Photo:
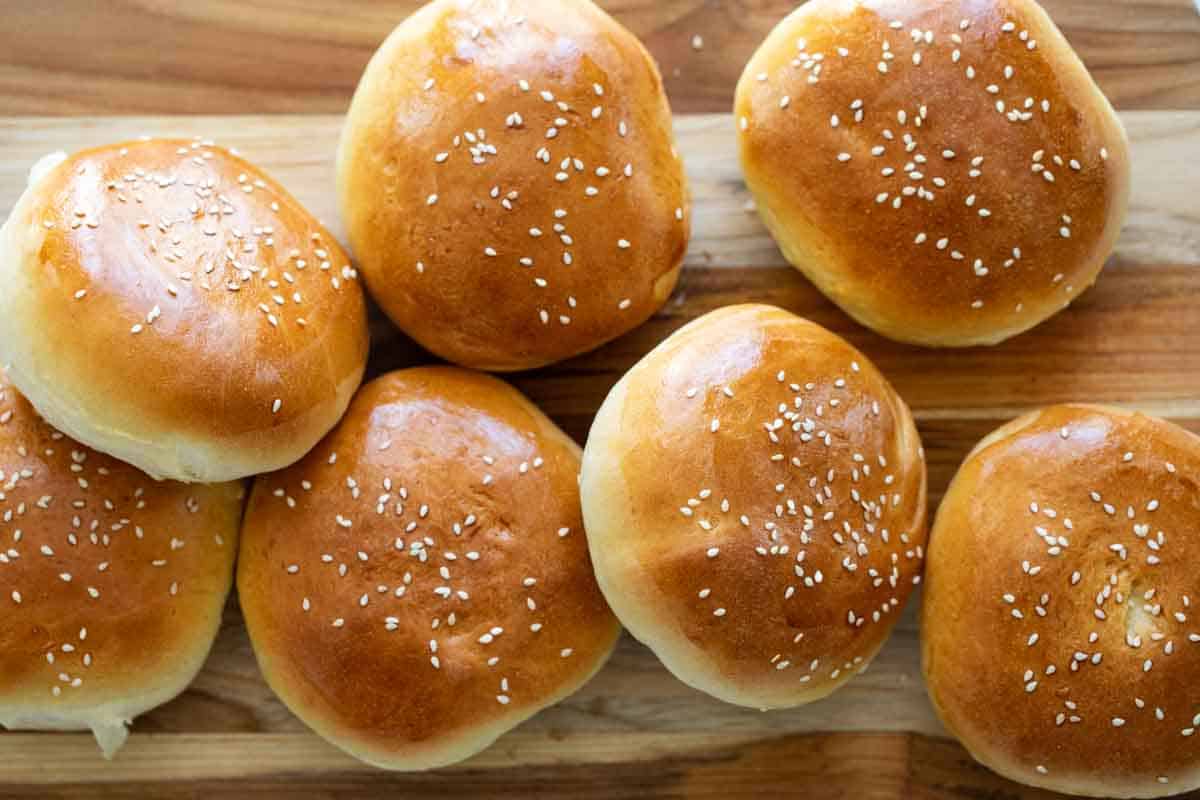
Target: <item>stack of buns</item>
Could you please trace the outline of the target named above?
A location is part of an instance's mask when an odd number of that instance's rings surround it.
[[[923,669],[937,714],[978,760],[1006,776],[1051,790],[1147,797],[1200,786],[1199,713],[1181,693],[1198,670],[1200,630],[1191,628],[1190,540],[1200,527],[1200,440],[1160,419],[1077,404],[1034,411],[988,436],[966,457],[927,535],[926,459],[911,411],[875,364],[842,337],[782,309],[753,303],[715,310],[683,326],[630,368],[599,407],[583,450],[514,387],[477,372],[536,368],[592,350],[635,328],[661,308],[677,284],[691,227],[690,199],[660,73],[641,42],[589,0],[434,0],[399,25],[370,61],[350,107],[337,154],[338,197],[356,259],[284,188],[235,152],[203,140],[139,139],[42,159],[0,233],[0,727],[93,731],[107,756],[121,746],[132,718],[182,692],[208,655],[236,569],[240,603],[263,676],[287,706],[317,733],[362,760],[388,769],[428,769],[459,762],[581,686],[604,665],[624,625],[684,682],[726,702],[766,710],[824,698],[870,664],[924,576]],[[995,343],[1045,320],[1091,285],[1114,245],[1129,197],[1129,150],[1120,121],[1053,23],[1033,0],[811,0],[779,23],[748,63],[735,92],[738,143],[747,183],[784,256],[852,317],[889,338],[937,347]],[[364,283],[386,316],[432,354],[455,364],[390,371],[360,388],[369,354]]]
[[[133,717],[181,692],[209,651],[229,588],[244,489],[236,480],[258,475],[244,522],[240,601],[266,678],[298,715],[342,748],[383,767],[420,770],[461,760],[584,682],[603,664],[620,631],[593,578],[579,505],[579,448],[513,388],[463,370],[414,370],[384,376],[358,392],[368,356],[366,305],[357,269],[332,234],[274,180],[236,153],[204,140],[140,139],[44,158],[0,231],[0,403],[0,537],[0,571],[12,609],[0,619],[0,726],[94,730],[106,755],[116,752]],[[689,199],[660,74],[640,42],[588,0],[530,0],[521,4],[437,0],[398,26],[363,76],[339,150],[339,183],[351,240],[379,306],[432,352],[465,365],[504,371],[538,366],[594,348],[642,323],[667,299],[677,279],[689,233]]]
[[[42,159],[0,233],[0,368],[0,575],[5,586],[0,635],[0,725],[12,728],[92,729],[108,756],[121,744],[131,718],[177,695],[197,672],[214,639],[231,583],[244,488],[236,479],[289,464],[303,455],[339,420],[364,372],[367,350],[365,304],[355,271],[335,239],[280,186],[246,160],[207,141],[152,139],[125,142]]]

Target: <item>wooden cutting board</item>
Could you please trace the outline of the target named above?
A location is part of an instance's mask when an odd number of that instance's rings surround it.
[[[461,767],[432,774],[392,775],[362,766],[309,733],[270,692],[258,673],[235,600],[231,600],[222,631],[206,668],[185,695],[137,720],[128,744],[115,761],[105,764],[89,735],[0,733],[0,796],[137,796],[185,792],[188,796],[271,797],[302,789],[326,797],[374,797],[391,789],[409,797],[552,796],[597,797],[732,797],[752,786],[757,794],[865,798],[1043,797],[975,766],[937,723],[921,683],[913,606],[869,671],[826,700],[793,710],[762,713],[719,703],[677,682],[644,647],[625,636],[610,664],[581,692],[528,722]],[[853,323],[785,263],[751,207],[737,164],[732,119],[727,115],[681,115],[676,125],[695,196],[694,235],[680,285],[664,309],[645,326],[594,353],[514,378],[514,382],[580,441],[609,387],[642,355],[683,323],[720,305],[749,301],[773,303],[806,316],[850,339],[878,364],[913,408],[924,439],[935,503],[967,450],[992,428],[1034,406],[1072,400],[1112,403],[1162,415],[1200,434],[1200,111],[1123,113],[1133,144],[1134,183],[1130,214],[1117,249],[1095,287],[1051,321],[998,347],[951,351],[927,350],[888,342]],[[6,215],[24,186],[28,166],[46,152],[147,135],[210,136],[261,164],[338,232],[333,190],[333,156],[339,116],[0,119],[0,214]],[[377,313],[373,319],[372,373],[430,360]]]
[[[0,0],[4,24],[0,29],[0,107],[5,115],[72,115],[130,113],[342,113],[369,57],[392,28],[426,0],[205,0],[196,3],[165,0]],[[1040,0],[1117,109],[1194,109],[1200,106],[1200,21],[1193,0]],[[769,30],[801,0],[596,0],[643,41],[659,63],[675,113],[723,112],[731,108],[735,82],[752,52]]]

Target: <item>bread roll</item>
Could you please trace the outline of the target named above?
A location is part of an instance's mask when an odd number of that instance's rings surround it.
[[[770,306],[742,305],[714,311],[679,330],[634,366],[612,390],[596,417],[585,449],[581,488],[588,541],[601,590],[624,625],[686,683],[728,702],[760,708],[793,706],[823,697],[865,668],[889,634],[920,575],[925,537],[925,466],[918,436],[909,410],[876,368],[847,342],[812,323]]]
[[[588,0],[435,0],[402,23],[372,58],[354,96],[340,144],[338,166],[341,205],[351,243],[372,295],[394,323],[431,352],[467,367],[506,371],[536,367],[590,350],[638,326],[666,301],[676,281],[688,239],[689,219],[685,175],[673,146],[670,112],[656,65],[634,36]]]
[[[200,486],[155,481],[132,467],[84,447],[46,424],[0,373],[0,727],[25,730],[92,730],[107,757],[111,757],[125,740],[131,719],[179,694],[197,674],[214,640],[232,579],[243,488],[235,483]]]
[[[451,764],[484,749],[505,731],[576,690],[602,666],[620,631],[594,582],[581,524],[577,484],[579,448],[522,395],[497,379],[453,368],[426,367],[390,373],[361,389],[341,424],[298,465],[257,480],[245,519],[238,578],[240,599],[255,652],[267,680],[293,712],[327,740],[367,762],[390,769],[415,770]]]
[[[781,22],[749,61],[737,87],[736,108],[742,164],[761,215],[789,261],[857,321],[892,339],[935,347],[993,344],[1030,328],[1066,306],[1094,281],[1115,243],[1126,209],[1130,185],[1129,148],[1119,119],[1059,30],[1034,0],[810,0]]]
[[[223,481],[285,466],[302,456],[339,418],[361,378],[367,351],[365,304],[354,270],[334,238],[278,184],[240,157],[209,142],[154,139],[107,145],[41,164],[0,233],[0,365],[43,417],[70,436],[158,477],[197,482]]]
[[[1111,797],[1156,797],[1200,789],[1200,698],[1194,684],[1200,669],[1200,628],[1192,605],[1200,586],[1192,548],[1200,534],[1200,437],[1154,417],[1099,406],[1062,405],[1030,413],[988,435],[967,457],[942,501],[931,538],[921,623],[925,679],[939,716],[977,760],[1006,777],[1034,786],[1074,794]]]

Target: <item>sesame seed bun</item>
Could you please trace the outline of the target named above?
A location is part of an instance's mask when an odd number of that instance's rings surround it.
[[[588,0],[434,0],[397,27],[370,62],[354,96],[340,144],[338,170],[341,205],[351,243],[373,297],[396,324],[432,353],[468,367],[505,371],[537,367],[590,350],[638,326],[666,301],[676,282],[689,234],[689,208],[684,169],[674,149],[670,112],[657,67],[637,38]]]
[[[49,422],[79,441],[136,466],[155,477],[201,482],[228,480],[288,465],[303,455],[337,421],[362,377],[368,347],[364,297],[346,256],[332,236],[280,186],[245,160],[208,142],[153,139],[107,145],[40,164],[0,234],[0,360],[11,380]]]
[[[925,536],[925,468],[918,435],[907,407],[873,365],[845,341],[812,323],[770,306],[742,305],[717,310],[683,327],[634,366],[613,389],[596,417],[585,448],[581,488],[588,541],[601,590],[623,624],[685,682],[730,703],[760,708],[795,706],[827,695],[867,665],[887,637],[920,574]]]
[[[1191,606],[1200,591],[1191,547],[1200,531],[1200,438],[1157,418],[1099,406],[1063,404],[1028,414],[988,435],[966,459],[942,501],[931,538],[921,623],[924,674],[933,703],[943,722],[980,762],[1010,779],[1055,791],[1105,797],[1157,797],[1200,788],[1200,700],[1194,685],[1200,670],[1200,629]]]
[[[127,737],[126,725],[138,715],[173,698],[187,686],[199,670],[214,640],[232,580],[243,491],[238,483],[199,486],[155,481],[128,465],[87,448],[47,425],[0,373],[0,728],[49,730],[92,730],[107,757],[113,755]]]
[[[778,24],[751,59],[738,83],[735,105],[742,164],[762,217],[788,259],[855,320],[892,339],[930,346],[990,345],[1026,330],[1059,311],[1093,283],[1115,243],[1126,209],[1131,180],[1127,138],[1112,108],[1047,14],[1032,0],[810,0]]]
[[[341,424],[296,466],[257,480],[245,519],[238,577],[240,599],[257,658],[267,680],[292,711],[326,739],[364,761],[389,769],[418,770],[455,763],[485,748],[507,730],[578,689],[600,668],[615,644],[620,629],[595,585],[582,529],[577,486],[579,448],[520,393],[495,378],[446,366],[393,371],[361,388]]]

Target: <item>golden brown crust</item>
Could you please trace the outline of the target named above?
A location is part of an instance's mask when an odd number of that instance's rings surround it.
[[[1200,632],[1192,607],[1200,590],[1191,548],[1200,530],[1200,438],[1157,418],[1094,406],[1072,405],[1048,407],[1009,424],[984,441],[964,463],[941,504],[931,540],[922,617],[923,666],[932,701],[945,724],[981,762],[1009,778],[1054,790],[1096,796],[1155,797],[1200,787],[1200,743],[1194,735],[1200,703],[1193,686],[1200,667]]]
[[[468,367],[510,371],[542,365],[590,350],[642,323],[667,299],[675,283],[689,236],[688,201],[684,172],[673,147],[670,112],[657,68],[636,38],[588,0],[435,0],[400,25],[373,57],[354,96],[339,150],[339,189],[351,243],[375,300],[400,327],[432,352]]]
[[[452,763],[484,748],[504,731],[575,690],[600,667],[620,632],[594,582],[581,524],[577,483],[579,448],[525,398],[498,379],[458,369],[429,367],[393,372],[361,388],[342,423],[303,462],[257,481],[246,516],[238,579],[240,597],[255,650],[269,683],[299,717],[336,745],[371,763],[395,769],[421,769]]]
[[[888,634],[919,575],[925,537],[925,467],[910,412],[875,367],[845,341],[814,324],[773,307],[748,305],[723,308],[685,326],[638,363],[618,384],[600,410],[585,449],[582,490],[588,538],[600,586],[624,625],[685,681],[729,702],[758,707],[789,706],[819,698],[865,667]]]
[[[154,474],[184,480],[216,481],[283,466],[298,458],[336,422],[363,373],[367,347],[364,298],[346,255],[330,234],[277,183],[233,153],[200,141],[150,140],[115,144],[76,153],[32,185],[5,226],[0,271],[4,286],[0,309],[0,359],[11,365],[10,376],[46,418],[77,438]]]
[[[214,638],[231,583],[243,488],[237,483],[203,486],[154,481],[130,466],[80,445],[47,425],[0,374],[0,726],[111,729],[181,692],[200,667]]]
[[[1126,207],[1130,181],[1128,146],[1119,119],[1049,17],[1031,0],[811,0],[780,23],[749,62],[738,85],[736,104],[742,164],[764,219],[789,260],[856,320],[891,338],[927,345],[958,346],[996,342],[1029,328],[1062,308],[1093,282],[1114,245]]]

